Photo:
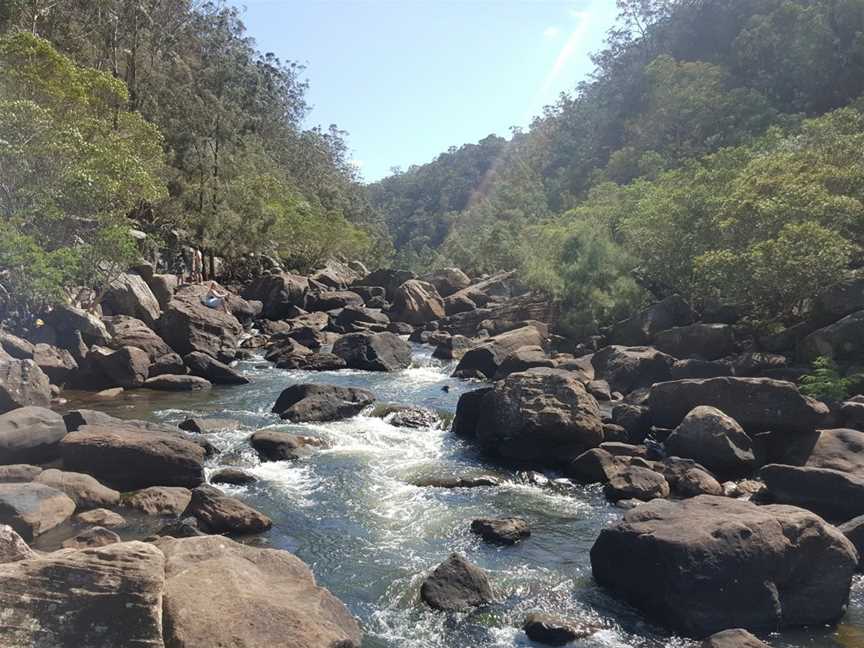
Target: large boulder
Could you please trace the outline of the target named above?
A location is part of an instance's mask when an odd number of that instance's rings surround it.
[[[459,436],[470,438],[476,437],[477,429],[477,425],[482,409],[482,403],[485,396],[493,390],[490,386],[479,389],[463,393],[459,398],[455,414],[451,427],[451,431],[455,434]]]
[[[490,543],[506,545],[512,545],[531,535],[529,524],[525,519],[509,517],[507,518],[481,518],[473,520],[471,524],[471,531]]]
[[[598,403],[586,391],[576,374],[562,370],[541,368],[509,375],[482,399],[476,427],[477,439],[487,454],[509,462],[533,465],[564,464],[586,450],[603,442],[603,427]]]
[[[0,607],[3,611],[3,622],[0,626],[0,645],[11,647],[46,647],[104,648],[111,647],[162,648],[163,615],[164,559],[162,552],[153,545],[140,542],[124,542],[96,548],[63,550],[30,559],[0,565]]]
[[[33,463],[47,462],[56,458],[59,452],[59,443],[68,431],[62,416],[46,408],[33,406],[25,406],[0,415],[0,464]]]
[[[658,498],[668,497],[670,493],[670,487],[666,479],[663,475],[648,468],[637,466],[628,466],[614,472],[604,487],[604,495],[611,501],[616,502],[622,500],[637,500],[648,501]]]
[[[526,346],[518,349],[506,357],[498,368],[494,376],[494,380],[500,380],[513,373],[522,372],[532,368],[543,367],[548,367],[552,368],[556,366],[556,362],[549,357],[541,346]]]
[[[137,347],[127,346],[115,350],[99,347],[93,347],[87,355],[82,366],[82,371],[78,378],[79,386],[90,389],[102,389],[112,387],[135,388],[143,386],[149,376],[150,358],[145,350]]]
[[[13,358],[21,360],[28,359],[33,359],[34,350],[34,345],[30,342],[7,331],[0,330],[0,349]]]
[[[669,455],[693,459],[721,477],[730,478],[742,477],[751,473],[755,465],[755,457],[752,441],[737,422],[716,408],[708,406],[700,406],[693,409],[666,440],[664,444]]]
[[[609,336],[610,343],[614,345],[627,346],[642,346],[650,344],[657,333],[665,330],[690,324],[693,319],[693,314],[688,304],[679,295],[673,295],[641,311],[632,317],[615,324]]]
[[[524,326],[489,338],[477,346],[467,351],[460,360],[454,372],[454,376],[460,376],[473,377],[478,374],[492,379],[506,358],[524,346],[542,347],[545,341],[539,330],[533,326]]]
[[[463,556],[454,553],[433,571],[423,582],[420,593],[421,599],[433,609],[449,611],[465,611],[493,601],[493,594],[487,575],[483,570],[467,561]]]
[[[651,389],[646,404],[650,410],[654,425],[665,428],[675,428],[696,407],[703,405],[715,407],[734,419],[750,434],[769,430],[781,432],[810,432],[824,424],[829,412],[826,405],[801,394],[793,383],[763,378],[720,377],[709,379],[693,379],[665,382],[654,385]]]
[[[407,368],[411,362],[411,346],[397,335],[389,332],[381,333],[352,333],[339,338],[333,346],[333,354],[344,359],[348,368],[372,371],[396,371]]]
[[[387,298],[391,299],[399,287],[405,282],[417,278],[414,273],[406,270],[392,269],[378,269],[357,282],[361,285],[368,286],[381,286],[385,289]]]
[[[732,326],[724,324],[712,324],[698,323],[680,327],[676,327],[657,333],[654,337],[653,343],[656,348],[677,358],[701,358],[707,360],[714,360],[733,353],[736,347]]]
[[[268,319],[279,320],[291,315],[293,308],[304,304],[309,287],[308,278],[288,273],[262,275],[250,283],[244,290],[242,295],[245,299],[260,301],[263,305],[262,316]]]
[[[123,491],[144,488],[151,486],[174,486],[195,487],[204,482],[203,462],[205,453],[202,447],[182,437],[179,432],[174,434],[149,430],[139,426],[108,423],[83,426],[76,431],[66,435],[59,446],[65,469],[92,475],[104,483]]]
[[[183,360],[192,375],[206,379],[213,384],[241,385],[242,384],[249,384],[250,380],[229,366],[204,353],[198,352],[193,352],[184,356]]]
[[[175,352],[182,356],[198,351],[224,361],[230,361],[235,355],[239,337],[242,333],[243,327],[233,315],[222,310],[208,308],[196,296],[174,296],[157,323],[157,331]]]
[[[306,301],[306,309],[312,311],[335,311],[342,308],[351,307],[359,308],[364,306],[364,300],[360,295],[351,291],[321,291],[308,294]]]
[[[273,526],[270,518],[235,498],[227,495],[214,486],[204,485],[192,490],[190,503],[184,512],[183,517],[191,516],[195,517],[202,528],[214,533],[246,534],[263,532]]]
[[[624,393],[640,388],[649,387],[655,383],[667,381],[671,378],[671,369],[676,359],[651,347],[637,347],[607,346],[592,355],[591,361],[597,377],[606,380],[612,390]]]
[[[828,287],[819,294],[813,301],[811,312],[811,320],[821,325],[826,325],[837,321],[846,316],[856,312],[864,310],[864,279],[859,277],[846,280]]]
[[[114,315],[127,315],[145,322],[148,326],[152,326],[160,316],[160,306],[158,300],[142,277],[136,274],[122,274],[110,283],[101,300],[101,304],[104,310]]]
[[[43,343],[39,343],[34,346],[33,360],[48,378],[52,384],[62,386],[70,382],[78,368],[78,364],[73,355],[65,349]]]
[[[424,279],[434,286],[440,295],[445,298],[455,293],[468,287],[471,283],[470,279],[461,269],[454,267],[450,267],[437,270],[424,278]]]
[[[840,363],[861,363],[864,359],[864,309],[851,314],[830,325],[813,332],[803,339],[800,345],[799,350],[802,359],[811,362],[821,356],[829,357]]]
[[[47,407],[51,400],[51,388],[49,379],[33,360],[15,360],[8,356],[4,357],[0,356],[0,414],[21,407],[30,406]]]
[[[0,524],[10,525],[26,542],[32,542],[35,537],[63,523],[74,513],[76,506],[74,501],[61,491],[42,484],[32,483],[0,483]]]
[[[310,569],[300,560],[286,551],[246,546],[223,537],[208,536],[181,539],[163,538],[156,543],[166,559],[163,605],[165,646],[230,646],[234,648],[360,648],[362,637],[359,626],[344,605],[327,590],[317,585]]]
[[[177,276],[170,274],[155,274],[145,280],[158,302],[161,309],[165,309],[173,297],[178,287],[179,283]]]
[[[390,323],[389,317],[378,310],[363,307],[349,306],[342,310],[333,322],[333,328],[338,331],[344,333],[359,332],[375,330],[381,331],[385,330]]]
[[[151,362],[154,362],[165,356],[172,354],[172,350],[165,341],[140,319],[124,315],[118,315],[111,317],[106,317],[104,321],[112,337],[109,346],[114,349],[120,349],[124,347],[135,347],[146,352]]]
[[[43,470],[33,481],[46,485],[65,493],[74,501],[78,510],[105,508],[111,508],[117,506],[120,501],[120,493],[102,484],[90,475],[54,469]]]
[[[321,422],[337,420],[354,416],[373,403],[376,396],[367,390],[339,386],[307,383],[293,385],[283,390],[272,409],[273,413],[279,414],[281,418],[296,422]]]
[[[424,325],[428,322],[442,319],[445,315],[444,303],[435,286],[427,282],[411,279],[400,285],[391,299],[392,305],[390,312],[391,318],[396,321],[403,321],[416,326]]]
[[[45,320],[57,330],[79,330],[84,341],[89,345],[96,345],[105,346],[109,344],[111,336],[103,322],[94,313],[68,305],[57,305]]]
[[[175,487],[156,486],[146,488],[130,493],[124,497],[123,502],[124,506],[138,511],[147,515],[166,516],[177,517],[185,511],[191,500],[191,491],[183,487]]]
[[[771,631],[790,626],[821,625],[836,622],[844,613],[858,557],[853,546],[839,531],[808,511],[788,506],[759,506],[739,500],[705,495],[677,502],[656,500],[628,511],[620,521],[603,530],[591,550],[592,570],[596,581],[664,625],[689,636],[700,637],[731,627]]]

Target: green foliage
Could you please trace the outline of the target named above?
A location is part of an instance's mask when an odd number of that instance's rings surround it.
[[[811,373],[802,377],[800,383],[800,389],[803,394],[817,399],[831,401],[843,401],[849,396],[849,389],[856,377],[842,377],[836,364],[831,358],[823,356],[816,359],[812,364]]]
[[[43,40],[24,32],[0,39],[0,213],[3,230],[0,266],[5,274],[4,283],[21,308],[35,309],[62,298],[62,287],[73,284],[97,288],[135,258],[135,248],[129,235],[126,215],[140,203],[158,201],[167,195],[161,176],[163,168],[162,141],[157,129],[138,115],[125,110],[126,91],[122,83],[101,72],[78,67]]]

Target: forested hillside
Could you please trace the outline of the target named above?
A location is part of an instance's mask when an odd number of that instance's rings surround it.
[[[595,74],[506,143],[493,137],[446,153],[430,164],[411,168],[371,186],[371,197],[395,233],[400,260],[422,266],[455,264],[475,272],[515,267],[535,286],[563,297],[572,329],[585,333],[626,314],[647,299],[678,292],[698,305],[724,301],[745,308],[757,324],[794,321],[816,290],[858,266],[864,229],[864,117],[856,101],[864,89],[864,0],[619,0],[620,21],[608,38],[607,48],[595,56]]]
[[[145,230],[153,246],[180,241],[231,259],[250,251],[281,256],[290,267],[307,268],[333,255],[377,260],[389,251],[389,240],[348,157],[344,133],[337,128],[304,130],[306,82],[302,66],[259,52],[245,31],[237,11],[222,3],[199,3],[188,0],[74,0],[47,3],[39,0],[0,2],[0,259],[6,291],[32,308],[59,299],[66,285],[100,286],[111,273],[126,268],[137,252],[128,231],[131,226]]]

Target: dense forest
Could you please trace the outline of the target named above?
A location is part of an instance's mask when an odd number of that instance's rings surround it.
[[[796,320],[816,290],[860,265],[864,226],[864,105],[857,101],[864,89],[864,0],[618,0],[619,23],[609,34],[606,49],[594,56],[595,74],[508,141],[493,137],[446,152],[431,163],[402,171],[369,187],[373,205],[383,211],[398,250],[400,263],[418,267],[458,265],[474,273],[519,267],[527,281],[564,299],[571,329],[584,334],[627,314],[644,301],[677,292],[702,307],[723,302],[748,311],[753,324],[768,326]]]
[[[14,1],[0,3],[0,267],[4,268],[2,287],[31,310],[61,298],[65,286],[80,285],[98,287],[137,256],[140,245],[130,235],[130,225],[148,235],[149,244],[166,250],[174,241],[197,246],[230,260],[250,251],[280,256],[290,267],[307,268],[333,255],[375,260],[388,254],[390,242],[349,159],[344,134],[335,125],[326,130],[301,127],[308,110],[303,67],[259,52],[245,31],[236,9],[222,3],[200,3],[189,0]]]

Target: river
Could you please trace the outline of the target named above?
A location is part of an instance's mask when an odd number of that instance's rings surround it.
[[[124,418],[138,418],[177,423],[190,416],[228,417],[242,422],[244,430],[208,435],[220,452],[208,465],[208,472],[224,466],[244,466],[261,480],[248,487],[220,486],[273,518],[274,527],[254,542],[295,553],[312,567],[318,581],[342,599],[361,623],[365,633],[364,648],[479,648],[535,646],[520,629],[523,618],[530,611],[544,611],[596,624],[603,628],[578,646],[690,648],[699,644],[668,635],[593,584],[588,553],[599,531],[622,513],[606,502],[599,487],[578,487],[568,492],[526,484],[486,463],[469,444],[442,429],[396,428],[379,418],[364,416],[330,424],[286,425],[269,411],[282,389],[295,382],[320,382],[372,389],[380,402],[420,405],[453,415],[460,393],[480,386],[449,378],[453,365],[432,359],[428,347],[414,346],[414,366],[400,373],[384,374],[357,371],[315,372],[276,370],[261,360],[241,362],[238,367],[253,381],[247,386],[217,388],[198,394],[168,394],[139,390],[119,399],[87,405]],[[489,572],[498,602],[473,613],[455,616],[432,611],[418,602],[422,577],[456,550]],[[864,648],[864,581],[856,576],[849,612],[843,626],[781,633],[768,638],[774,647]],[[251,430],[267,426],[325,438],[330,447],[298,462],[259,462],[246,440]],[[488,545],[467,530],[473,518],[517,515],[531,522],[532,536],[514,547]],[[451,490],[416,487],[409,483],[425,476],[491,472],[507,479],[500,487]]]

